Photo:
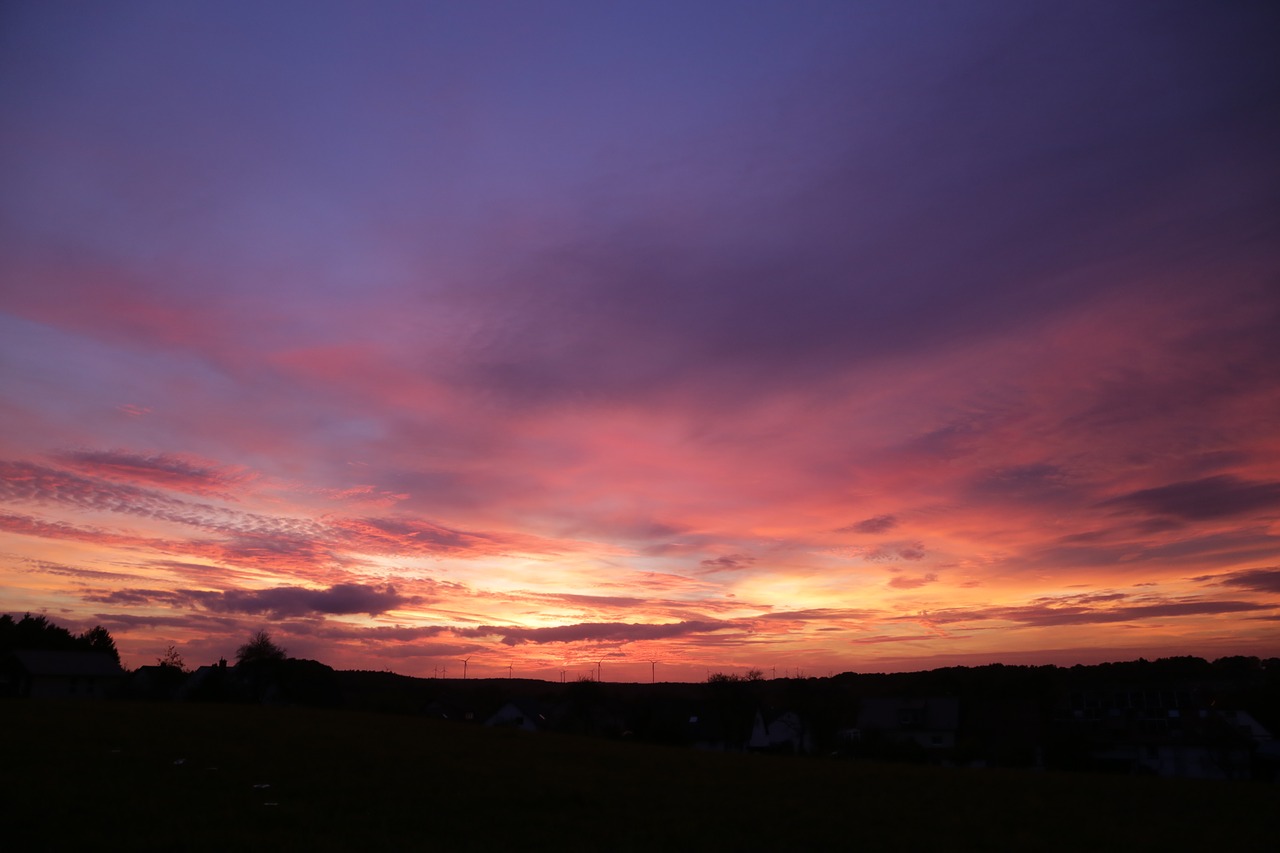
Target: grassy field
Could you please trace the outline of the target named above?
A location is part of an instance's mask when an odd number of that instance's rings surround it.
[[[890,766],[830,760],[723,754],[477,728],[404,717],[250,706],[43,703],[0,702],[0,839],[7,850],[770,850],[1274,850],[1280,834],[1280,789],[1249,784]]]

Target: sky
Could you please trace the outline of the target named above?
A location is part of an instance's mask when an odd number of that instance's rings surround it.
[[[452,677],[497,677],[701,680],[714,671],[786,677],[1002,663],[1068,665],[1169,655],[1280,654],[1280,8],[1268,2],[844,2],[17,2],[0,7],[0,613],[41,613],[72,630],[106,626],[130,666],[154,663],[172,643],[191,666],[217,661],[262,629],[293,654],[345,668]]]

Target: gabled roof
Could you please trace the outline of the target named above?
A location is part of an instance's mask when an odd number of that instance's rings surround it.
[[[551,712],[549,708],[539,701],[525,698],[508,700],[489,719],[495,718],[509,708],[516,710],[526,718],[535,723],[545,725]]]
[[[957,730],[959,721],[959,701],[954,697],[909,698],[905,697],[869,697],[863,700],[857,726],[864,729]]]
[[[119,677],[125,674],[110,654],[98,652],[34,650],[19,650],[11,653],[13,658],[24,671],[33,676],[78,677]]]

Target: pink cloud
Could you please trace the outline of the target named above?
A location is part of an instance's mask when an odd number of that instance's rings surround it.
[[[919,576],[912,576],[898,575],[889,580],[888,585],[895,589],[914,589],[938,582],[938,575],[935,573],[929,573]]]
[[[63,453],[57,458],[64,464],[92,476],[149,486],[155,486],[178,491],[233,500],[235,492],[253,479],[253,475],[242,468],[219,466],[209,462],[165,453],[144,455],[121,450],[109,451],[80,451]]]

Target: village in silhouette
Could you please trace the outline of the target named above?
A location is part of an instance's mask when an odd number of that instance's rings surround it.
[[[725,752],[786,754],[834,759],[923,763],[975,768],[996,767],[1091,771],[1202,779],[1280,781],[1280,658],[1228,657],[1211,661],[1189,656],[1072,667],[988,665],[903,673],[845,673],[824,677],[777,676],[759,671],[711,674],[705,682],[610,683],[593,676],[563,683],[519,678],[468,678],[460,665],[454,677],[415,678],[388,672],[336,670],[319,661],[291,658],[262,631],[238,649],[233,663],[224,659],[189,669],[173,647],[154,664],[122,669],[109,633],[98,627],[78,637],[39,616],[14,617],[0,616],[0,697],[42,699],[255,704],[360,710],[537,733],[553,732]]]

